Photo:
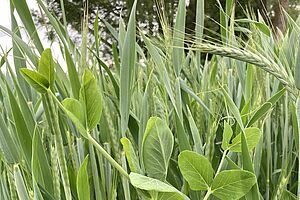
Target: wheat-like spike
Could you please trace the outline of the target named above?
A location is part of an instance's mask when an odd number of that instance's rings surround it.
[[[200,50],[201,52],[214,54],[222,56],[228,57],[249,63],[253,64],[259,67],[265,71],[275,76],[282,84],[286,86],[287,90],[293,95],[293,97],[297,96],[297,91],[295,90],[294,81],[290,80],[290,79],[285,70],[273,61],[272,61],[261,55],[260,54],[251,52],[246,50],[229,47],[227,47],[205,43],[200,43],[195,46],[196,50]]]

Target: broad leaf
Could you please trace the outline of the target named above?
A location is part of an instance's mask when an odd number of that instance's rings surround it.
[[[102,98],[100,90],[97,84],[97,82],[94,76],[90,70],[86,69],[83,76],[82,81],[82,86],[80,92],[80,100],[82,104],[83,104],[85,108],[86,118],[86,125],[89,130],[92,130],[96,126],[99,121],[101,117],[102,109]]]
[[[211,164],[207,158],[195,152],[189,151],[185,151],[181,152],[178,158],[178,162],[180,170],[183,176],[187,181],[189,184],[191,189],[194,190],[207,190],[210,186],[213,180],[213,178],[214,172],[212,167]]]
[[[23,68],[19,70],[23,76],[28,83],[36,90],[41,93],[46,93],[48,88],[49,88],[49,83],[46,77],[37,72],[30,70],[26,68]]]
[[[167,175],[167,171],[173,147],[174,141],[172,133],[166,123],[161,119],[157,117],[151,117],[148,121],[142,144],[142,157],[145,169],[148,176],[164,181]]]
[[[161,181],[135,173],[130,173],[129,178],[130,176],[130,181],[133,186],[140,189],[149,191],[166,192],[179,192],[177,189],[170,185]]]
[[[45,77],[48,81],[51,87],[54,83],[55,78],[54,67],[54,62],[52,56],[51,50],[49,49],[45,49],[47,50],[44,50],[39,61],[38,69],[38,73],[39,73]]]
[[[249,150],[253,149],[257,144],[261,136],[261,132],[260,129],[252,127],[245,129],[245,134],[248,147]],[[229,150],[235,152],[241,152],[241,133],[234,138],[233,138],[232,142],[229,146]]]
[[[184,200],[189,198],[186,198],[181,194],[173,192],[172,193],[168,192],[159,192],[157,196],[157,200]]]
[[[256,178],[254,174],[250,172],[241,170],[227,170],[219,173],[215,178],[212,184],[212,194],[222,200],[233,200],[238,199],[242,197],[249,192],[252,187],[256,182]]]
[[[68,110],[73,113],[82,124],[83,126],[85,123],[85,116],[84,109],[80,101],[77,100],[72,98],[67,98],[62,101],[63,106]]]

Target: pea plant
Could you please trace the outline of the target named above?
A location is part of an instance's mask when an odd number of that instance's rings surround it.
[[[275,40],[272,31],[260,17],[256,18],[250,11],[245,19],[235,19],[235,1],[227,0],[224,10],[220,5],[220,34],[216,34],[217,40],[212,40],[204,35],[204,0],[196,0],[196,25],[193,35],[185,33],[186,1],[180,0],[173,27],[164,16],[162,9],[158,12],[163,33],[160,37],[147,35],[136,26],[136,8],[141,2],[135,0],[127,23],[120,17],[119,29],[115,28],[105,21],[107,34],[111,34],[114,39],[111,44],[111,54],[107,63],[101,55],[102,31],[98,29],[100,20],[97,12],[92,32],[88,34],[88,15],[84,16],[81,46],[76,45],[68,33],[67,25],[50,12],[42,0],[36,2],[44,16],[48,19],[55,33],[60,49],[44,48],[25,0],[11,0],[11,30],[0,25],[0,31],[10,36],[13,42],[11,50],[1,48],[0,95],[0,199],[76,200],[105,199],[205,200],[268,199],[298,199],[300,190],[299,177],[299,69],[299,20],[294,20],[285,12],[289,29]],[[60,53],[64,62],[56,61],[53,51]],[[90,35],[94,36],[92,42],[87,40]],[[29,37],[28,43],[21,30]],[[65,3],[61,0],[62,12]],[[8,58],[12,55],[13,62]]]

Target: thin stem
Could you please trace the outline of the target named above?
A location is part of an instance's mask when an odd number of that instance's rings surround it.
[[[86,136],[87,134],[87,138],[95,147],[110,163],[113,167],[114,167],[123,175],[128,179],[129,179],[129,176],[125,169],[120,165],[112,158],[110,154],[108,154],[105,150],[87,131]],[[60,102],[54,94],[49,90],[48,92],[53,98],[57,103],[61,109],[62,109],[65,113],[66,109]]]
[[[129,176],[127,172],[108,154],[99,144],[89,133],[88,135],[88,139],[102,155],[109,161],[111,165],[117,169],[120,173],[128,179],[129,179]]]
[[[209,197],[211,193],[212,193],[211,188],[209,188],[206,194],[203,199],[204,200],[208,200]]]
[[[228,151],[228,149],[226,149],[223,153],[221,160],[216,173],[215,176],[216,177],[221,170],[222,167],[227,153]],[[203,200],[207,200],[212,192],[211,189],[212,188],[209,188],[206,194],[207,195],[205,195]]]
[[[227,153],[228,151],[228,149],[226,149],[223,153],[221,160],[219,165],[215,176],[219,173],[222,167],[224,161]]]

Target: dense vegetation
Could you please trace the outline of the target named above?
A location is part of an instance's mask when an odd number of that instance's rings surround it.
[[[11,15],[12,19],[11,30],[0,25],[1,31],[11,36],[13,43],[12,49],[4,53],[1,60],[0,99],[1,104],[0,125],[1,171],[0,180],[0,199],[54,199],[78,200],[101,199],[196,199],[295,199],[300,196],[299,149],[300,102],[299,97],[300,81],[299,20],[295,21],[286,13],[287,29],[285,33],[278,32],[275,40],[272,31],[262,19],[249,11],[246,18],[235,18],[235,1],[227,0],[224,9],[220,7],[220,41],[209,41],[203,36],[204,22],[204,0],[198,0],[196,6],[196,26],[193,34],[185,34],[186,0],[179,1],[174,27],[167,24],[162,11],[160,17],[164,37],[154,37],[143,34],[136,25],[136,6],[139,2],[135,0],[127,24],[121,18],[118,31],[107,23],[106,25],[117,44],[112,46],[112,66],[107,65],[100,56],[100,36],[97,15],[93,28],[94,44],[87,43],[87,31],[83,31],[81,48],[77,48],[68,35],[67,23],[62,23],[48,11],[42,0],[36,1],[56,32],[66,65],[62,66],[53,57],[50,49],[42,45],[25,0],[11,0]],[[29,43],[19,34],[22,25],[30,39]],[[23,23],[19,25],[15,19],[14,8]],[[82,24],[85,30],[88,25],[88,15]],[[13,54],[13,64],[6,58],[9,53]],[[205,62],[200,58],[205,55]]]

